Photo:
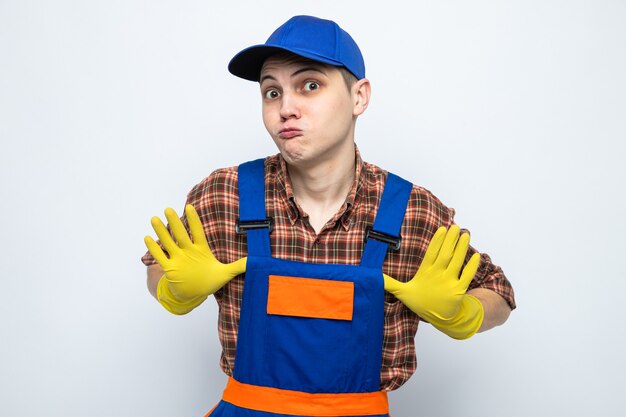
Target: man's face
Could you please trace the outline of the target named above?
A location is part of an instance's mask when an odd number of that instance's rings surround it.
[[[329,162],[334,157],[345,152],[354,140],[354,117],[361,113],[355,109],[355,95],[347,86],[340,71],[335,67],[307,60],[294,58],[269,58],[262,67],[260,79],[263,119],[265,126],[285,160],[292,165],[305,167],[321,162]]]

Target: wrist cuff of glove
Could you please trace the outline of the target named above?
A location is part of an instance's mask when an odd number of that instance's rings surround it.
[[[433,326],[454,339],[461,340],[467,339],[474,335],[479,329],[482,324],[484,317],[484,309],[481,302],[475,297],[466,293],[456,316],[449,320],[434,319],[429,321]]]
[[[177,315],[183,315],[188,313],[194,309],[204,301],[208,296],[206,295],[195,297],[189,300],[182,301],[177,299],[172,293],[169,287],[167,279],[163,276],[158,282],[157,291],[157,298],[160,304],[171,313]]]

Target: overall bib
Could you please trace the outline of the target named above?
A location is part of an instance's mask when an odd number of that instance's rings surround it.
[[[390,173],[386,184],[373,227],[368,229],[367,240],[360,265],[316,264],[276,259],[271,256],[270,237],[271,219],[266,218],[263,158],[239,165],[240,220],[237,231],[247,233],[248,257],[241,307],[235,365],[221,401],[206,417],[361,416],[388,417],[387,393],[380,390],[384,313],[384,293],[382,267],[388,248],[394,243],[399,244],[399,234],[412,184]]]

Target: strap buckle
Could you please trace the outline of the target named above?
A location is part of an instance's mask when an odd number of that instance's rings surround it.
[[[237,220],[235,227],[236,234],[245,234],[248,230],[261,229],[265,228],[269,229],[267,233],[271,233],[273,229],[273,224],[274,222],[272,217],[267,217],[266,220],[259,220],[245,221]]]
[[[401,236],[395,236],[373,230],[371,226],[367,226],[365,233],[365,240],[371,238],[388,244],[390,249],[394,251],[398,251],[401,246]]]

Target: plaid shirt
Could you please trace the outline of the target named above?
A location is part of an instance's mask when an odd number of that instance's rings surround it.
[[[285,163],[280,155],[268,157],[265,163],[266,211],[275,221],[271,236],[272,257],[310,263],[359,264],[364,247],[365,227],[373,224],[388,172],[374,165],[363,162],[357,149],[355,182],[341,209],[325,225],[318,235],[310,225],[307,216],[295,200]],[[195,207],[203,223],[208,242],[216,258],[222,262],[229,263],[247,255],[245,236],[235,234],[235,223],[238,219],[238,198],[237,167],[216,170],[189,192],[187,202]],[[401,229],[402,245],[398,252],[388,252],[383,268],[383,272],[401,281],[408,281],[416,273],[431,238],[439,226],[449,227],[453,222],[454,210],[446,207],[426,189],[414,185]],[[414,339],[420,319],[392,295],[386,293],[385,306],[384,336],[381,373],[381,390],[394,390],[407,381],[417,368]],[[222,370],[231,377],[234,366],[239,318],[244,281],[243,276],[238,276],[215,294],[219,309],[218,333],[223,349],[220,362]],[[492,263],[488,255],[481,253],[481,264],[469,288],[481,287],[495,291],[507,301],[511,308],[515,308],[513,289],[500,268]],[[147,252],[141,259],[147,266],[157,262]],[[471,246],[466,261],[475,251]]]

